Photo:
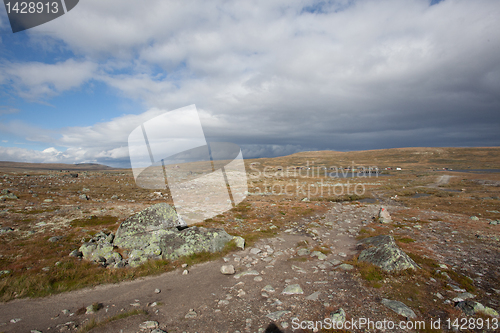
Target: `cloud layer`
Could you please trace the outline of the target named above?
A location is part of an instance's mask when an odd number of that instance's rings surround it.
[[[426,0],[336,1],[215,1],[211,2],[150,0],[147,4],[132,0],[86,0],[68,14],[47,24],[46,29],[53,32],[32,34],[33,44],[60,40],[75,57],[51,64],[37,63],[3,63],[0,81],[9,85],[20,97],[46,99],[75,89],[92,80],[103,82],[123,97],[139,101],[153,113],[196,104],[204,120],[205,132],[210,138],[238,143],[245,148],[248,157],[281,155],[307,149],[353,150],[408,146],[470,146],[499,145],[500,104],[500,3],[495,0],[446,0],[432,6]],[[61,129],[52,137],[54,146],[67,147],[72,160],[83,158],[109,162],[126,160],[123,141],[136,122],[152,113],[139,116],[125,116],[89,127]]]

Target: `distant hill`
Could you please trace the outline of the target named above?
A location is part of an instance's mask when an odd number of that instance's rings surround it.
[[[16,171],[20,172],[23,171],[58,171],[62,170],[67,171],[104,171],[117,170],[117,168],[113,168],[105,165],[94,163],[67,164],[59,163],[32,163],[16,162],[0,161],[0,171],[6,172],[11,171]]]
[[[347,167],[351,165],[376,166],[380,168],[391,167],[401,167],[407,169],[422,169],[439,168],[466,169],[500,169],[500,147],[478,147],[468,148],[446,147],[418,147],[416,148],[400,148],[360,151],[343,152],[333,151],[318,151],[300,152],[287,156],[272,158],[250,159],[246,160],[247,166],[251,163],[258,163],[262,166],[307,166],[307,162],[311,166],[338,166]]]

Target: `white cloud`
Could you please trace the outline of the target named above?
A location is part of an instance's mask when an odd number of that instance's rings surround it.
[[[124,143],[128,134],[139,122],[165,111],[196,103],[203,119],[207,136],[241,144],[250,156],[285,154],[303,149],[357,149],[390,146],[399,136],[406,145],[429,145],[429,133],[441,140],[438,145],[459,145],[471,142],[500,143],[497,131],[491,130],[491,125],[499,125],[500,90],[500,3],[496,0],[445,0],[431,7],[428,0],[333,1],[327,2],[301,0],[221,1],[207,2],[150,0],[147,4],[132,0],[85,0],[66,15],[43,26],[31,38],[60,40],[84,61],[67,60],[53,65],[34,63],[12,63],[2,80],[11,80],[16,91],[24,96],[52,96],[78,87],[92,79],[104,82],[125,97],[138,100],[151,109],[148,114],[124,116],[88,127],[65,128],[53,133],[41,130],[37,132],[21,126],[13,127],[31,139],[80,150],[65,152],[75,158],[121,160],[126,156]],[[475,136],[456,134],[474,127]],[[309,13],[307,8],[316,8],[319,12]]]
[[[65,91],[78,87],[83,83],[89,80],[93,77],[94,73],[97,68],[97,64],[87,61],[76,61],[72,59],[54,64],[47,64],[38,62],[14,63],[9,62],[1,64],[1,68],[5,75],[4,81],[9,80],[12,88],[22,97],[28,100],[32,100],[42,97],[50,97]]]

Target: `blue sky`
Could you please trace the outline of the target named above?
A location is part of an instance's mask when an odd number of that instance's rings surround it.
[[[196,103],[207,136],[214,140],[234,142],[240,145],[246,158],[283,155],[305,150],[356,150],[416,146],[500,146],[500,21],[500,3],[495,0],[410,0],[403,2],[395,0],[366,1],[362,0],[316,1],[311,0],[235,1],[148,1],[148,6],[137,0],[84,0],[68,13],[50,22],[23,32],[12,34],[4,8],[0,10],[0,160],[32,162],[95,162],[118,166],[128,166],[127,135],[142,122],[162,113]]]

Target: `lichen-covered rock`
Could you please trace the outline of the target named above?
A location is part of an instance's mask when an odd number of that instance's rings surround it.
[[[380,267],[384,270],[390,272],[395,271],[399,271],[407,269],[416,269],[420,267],[404,252],[397,246],[392,236],[388,235],[381,235],[364,239],[359,243],[369,248],[364,249],[359,255],[358,260],[368,262]]]
[[[169,205],[165,203],[160,203],[149,207],[123,221],[117,231],[113,243],[117,246],[132,249],[145,249],[149,247],[148,252],[160,255],[157,250],[161,250],[159,245],[162,236],[168,235],[178,232],[177,228],[186,226],[184,222],[178,216],[175,210]]]
[[[85,243],[79,248],[79,252],[81,252],[84,259],[93,261],[108,265],[109,264],[121,261],[122,257],[119,253],[114,251],[114,245],[107,243]]]
[[[228,242],[235,238],[221,229],[210,229],[194,226],[188,228],[172,207],[165,203],[153,205],[130,217],[121,224],[115,235],[110,233],[100,232],[95,235],[90,242],[83,244],[79,250],[84,258],[100,263],[105,266],[118,268],[127,265],[134,267],[141,265],[149,259],[167,259],[174,260],[180,257],[202,252],[216,252],[222,250]],[[124,249],[128,259],[123,259],[119,253],[113,250],[117,247]]]
[[[382,299],[381,303],[398,314],[407,318],[416,318],[416,315],[412,309],[411,309],[403,303],[399,301],[392,300],[386,299]]]
[[[206,228],[193,226],[182,230],[165,234],[160,237],[160,249],[161,247],[163,257],[167,259],[176,259],[181,256],[187,256],[195,253],[206,252],[216,252],[221,251],[228,242],[232,240],[233,236],[230,235],[222,229],[208,229]]]
[[[476,314],[477,313],[482,313],[490,316],[497,317],[499,316],[498,312],[491,308],[485,306],[478,302],[468,300],[457,302],[456,307],[460,309],[467,315],[471,316]]]
[[[244,250],[245,246],[245,239],[243,237],[239,236],[234,236],[233,239],[235,241],[236,247],[242,249],[240,250]]]

